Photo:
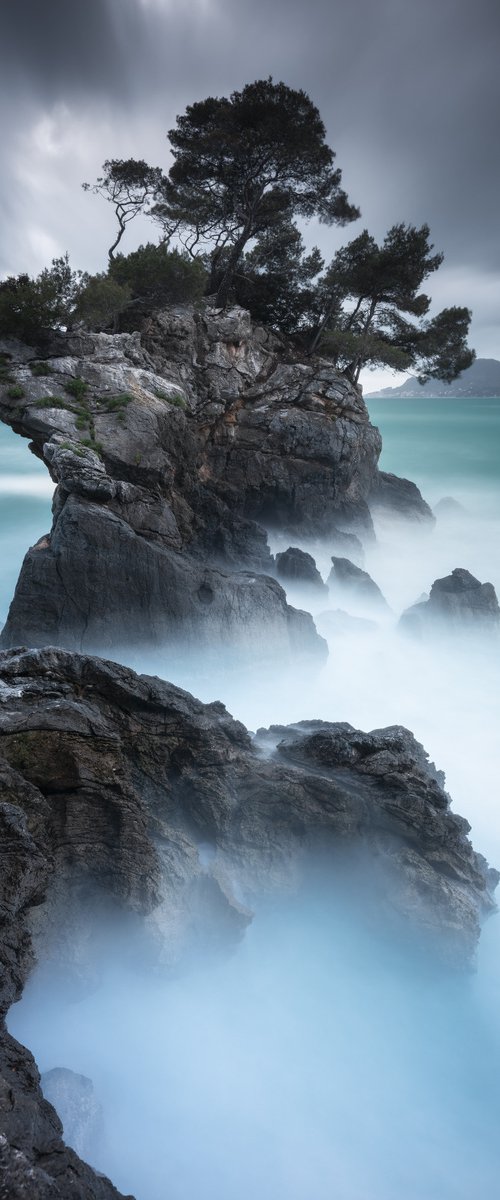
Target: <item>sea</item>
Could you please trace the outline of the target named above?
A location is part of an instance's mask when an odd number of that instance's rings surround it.
[[[255,1200],[448,1200],[497,1195],[500,1172],[500,914],[484,923],[475,972],[460,978],[427,971],[410,957],[396,965],[358,929],[352,915],[314,896],[257,915],[231,960],[197,965],[166,980],[132,974],[116,961],[100,982],[70,1001],[47,977],[35,975],[8,1017],[10,1031],[34,1051],[41,1070],[62,1066],[91,1078],[104,1114],[100,1137],[86,1150],[91,1163],[140,1200]],[[398,724],[410,728],[445,776],[453,808],[469,820],[474,847],[500,868],[500,643],[494,636],[440,636],[425,644],[405,636],[398,624],[401,613],[430,589],[432,582],[460,566],[500,590],[500,399],[370,399],[368,412],[384,438],[380,468],[414,481],[438,515],[434,527],[377,519],[375,542],[366,545],[366,567],[387,599],[387,614],[364,613],[372,623],[355,625],[330,639],[328,662],[321,669],[261,663],[246,671],[222,658],[216,669],[196,652],[182,663],[167,652],[140,656],[134,665],[188,688],[205,701],[219,699],[250,728],[311,718],[346,721],[363,730]],[[44,466],[30,455],[26,442],[0,425],[0,613],[5,616],[25,549],[50,529],[52,488]],[[333,550],[325,540],[297,543],[313,554],[325,580]],[[289,593],[289,601],[310,609],[319,621],[327,600]],[[287,540],[273,538],[272,550],[284,549]]]

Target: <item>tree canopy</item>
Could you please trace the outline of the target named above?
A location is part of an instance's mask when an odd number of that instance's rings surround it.
[[[267,236],[296,217],[315,217],[326,223],[346,224],[359,216],[359,210],[351,204],[341,186],[341,170],[334,165],[335,154],[325,141],[325,128],[318,111],[306,93],[269,79],[256,81],[227,98],[209,98],[189,106],[168,135],[174,162],[162,186],[162,195],[153,212],[161,222],[167,237],[179,236],[190,253],[209,252],[211,272],[209,288],[221,304],[225,303],[237,268],[249,241]]]
[[[67,254],[53,260],[50,268],[45,268],[34,280],[24,273],[0,282],[0,334],[25,341],[30,344],[38,344],[50,331],[68,326],[71,322],[83,282],[87,277],[71,269]]]
[[[113,205],[118,223],[118,235],[108,251],[109,260],[113,259],[114,253],[126,229],[126,225],[142,211],[146,211],[146,207],[157,195],[164,179],[160,168],[152,168],[143,160],[127,160],[109,159],[103,163],[103,175],[99,176],[94,184],[82,183],[83,189],[102,196]]]
[[[474,355],[467,347],[467,336],[471,313],[466,309],[457,307],[444,310],[430,321],[425,319],[430,306],[430,298],[420,290],[423,281],[441,265],[444,255],[435,252],[429,241],[429,227],[397,224],[390,229],[380,246],[366,230],[338,252],[318,284],[323,312],[311,346],[326,351],[354,382],[358,381],[361,369],[367,363],[403,370],[416,368],[423,383],[429,378],[451,379],[472,363]]]

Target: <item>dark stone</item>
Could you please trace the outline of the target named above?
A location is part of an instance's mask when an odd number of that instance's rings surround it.
[[[374,477],[369,500],[370,508],[372,512],[388,513],[398,517],[421,522],[431,525],[435,523],[435,518],[429,505],[424,501],[418,488],[413,482],[398,477],[390,473],[378,471]]]
[[[399,623],[401,628],[415,636],[423,636],[434,628],[438,631],[442,631],[444,626],[449,632],[477,631],[496,632],[500,631],[500,609],[494,587],[488,582],[482,584],[466,569],[456,567],[449,576],[436,580],[433,584],[427,601],[417,603],[404,612]]]
[[[361,852],[360,896],[371,921],[368,863],[383,874],[383,910],[389,923],[400,922],[407,940],[414,937],[458,970],[471,964],[482,915],[491,911],[498,876],[470,846],[467,823],[451,811],[442,779],[410,732],[399,727],[362,733],[345,724],[309,722],[259,732],[255,742],[219,703],[204,705],[180,689],[109,662],[53,649],[8,651],[0,655],[0,773],[2,781],[0,860],[0,1014],[20,995],[36,954],[54,972],[88,980],[110,953],[101,928],[114,922],[122,942],[110,933],[115,954],[120,943],[128,956],[148,954],[156,970],[175,966],[194,945],[225,952],[243,935],[256,899],[297,888],[319,848],[334,870],[352,862],[353,851]],[[119,1200],[114,1187],[63,1144],[61,1121],[42,1094],[34,1058],[1,1028],[0,1035],[0,1183],[5,1200]]]
[[[96,1162],[103,1136],[103,1115],[102,1108],[96,1097],[92,1081],[87,1077],[66,1068],[57,1067],[43,1073],[41,1077],[41,1085],[44,1096],[56,1110],[63,1126],[64,1139],[81,1157]]]
[[[28,364],[37,356],[28,346],[12,345],[12,368],[23,389],[23,397],[0,396],[0,416],[26,438],[47,466],[56,486],[52,530],[25,559],[2,644],[49,642],[119,653],[133,623],[143,646],[182,637],[216,645],[223,625],[225,642],[241,646],[242,636],[264,619],[263,655],[272,641],[280,655],[288,644],[286,631],[291,619],[271,586],[240,573],[271,574],[273,566],[264,527],[291,530],[302,536],[323,534],[350,541],[351,554],[359,559],[359,546],[342,527],[373,535],[368,503],[376,484],[381,438],[371,423],[360,392],[326,360],[312,357],[301,362],[294,347],[253,323],[242,309],[216,310],[208,304],[200,309],[173,308],[141,321],[141,332],[57,334],[47,349],[48,376],[32,375]],[[78,376],[87,386],[80,408],[66,388]],[[204,571],[213,596],[212,604],[203,604]]]
[[[369,574],[345,558],[332,557],[332,568],[327,582],[331,592],[354,604],[389,612],[389,608],[378,585],[374,582]]]
[[[358,566],[363,566],[364,560],[364,551],[362,543],[359,537],[355,533],[340,530],[335,528],[330,533],[330,540],[334,555],[348,558]]]
[[[314,558],[309,554],[295,547],[289,547],[287,550],[276,555],[276,575],[286,584],[297,584],[311,588],[318,592],[329,593],[316,566]]]

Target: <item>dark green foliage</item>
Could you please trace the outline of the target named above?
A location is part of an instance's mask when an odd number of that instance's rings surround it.
[[[86,396],[89,384],[80,377],[75,377],[64,383],[64,388],[66,392],[77,400],[81,400]]]
[[[50,365],[46,362],[41,361],[39,362],[35,362],[30,364],[30,369],[32,374],[36,377],[48,376],[52,373]]]
[[[25,395],[25,390],[20,384],[14,384],[9,386],[7,390],[7,394],[10,399],[22,399]]]
[[[33,406],[37,408],[49,408],[68,409],[68,402],[57,396],[48,396],[33,401]]]
[[[143,160],[112,160],[104,161],[103,168],[104,173],[93,185],[82,183],[83,189],[101,195],[113,205],[118,223],[118,235],[107,253],[111,261],[128,223],[142,211],[147,211],[146,206],[159,194],[163,179],[161,168],[152,168]]]
[[[84,323],[89,329],[103,330],[116,327],[118,315],[126,308],[131,296],[130,288],[108,275],[102,273],[92,276],[88,276],[78,298],[75,309],[74,318]]]
[[[327,223],[346,223],[360,215],[341,188],[341,171],[334,166],[334,153],[325,142],[325,129],[319,113],[306,93],[268,79],[254,82],[228,97],[210,98],[189,106],[169,135],[174,162],[162,189],[162,198],[153,211],[162,223],[168,237],[181,234],[190,253],[198,253],[203,245],[210,251],[211,273],[210,293],[216,289],[218,302],[225,303],[237,268],[248,243],[299,216],[316,217]]]
[[[233,290],[236,301],[251,312],[253,318],[269,326],[276,331],[293,337],[311,327],[320,316],[316,280],[324,264],[319,252],[315,247],[310,254],[306,254],[301,234],[293,223],[284,223],[258,239],[252,251],[244,256],[233,281]]]
[[[106,411],[111,413],[116,411],[120,411],[135,399],[131,393],[122,393],[110,397],[106,397],[102,400],[105,405]]]
[[[471,366],[476,353],[467,346],[468,331],[472,313],[467,308],[455,306],[442,311],[425,325],[422,331],[420,340],[417,345],[418,382],[425,383],[430,377],[452,383],[459,373]]]
[[[66,255],[52,261],[52,266],[43,270],[36,278],[32,279],[25,273],[0,282],[0,335],[17,338],[30,344],[39,345],[51,331],[70,325],[81,283],[81,272],[72,272]]]
[[[95,440],[94,438],[90,437],[81,440],[81,445],[93,451],[100,456],[102,456],[103,450],[103,446],[100,442]]]
[[[182,409],[186,409],[186,402],[184,398],[180,393],[170,395],[166,396],[166,399],[169,404]]]
[[[132,298],[147,302],[150,307],[171,304],[182,304],[195,303],[200,300],[205,291],[207,283],[207,274],[201,259],[191,259],[187,253],[176,250],[170,251],[164,243],[157,245],[149,242],[127,256],[117,255],[111,264],[109,269],[111,280],[123,288],[127,288]]]
[[[10,365],[11,355],[7,353],[2,353],[0,356],[0,385],[3,384],[15,382],[14,378],[10,370]]]
[[[419,290],[424,280],[441,265],[443,255],[432,253],[427,224],[419,228],[399,223],[391,228],[380,247],[366,230],[357,238],[339,251],[317,286],[323,312],[311,346],[329,355],[354,382],[358,381],[361,369],[368,363],[403,370],[422,366],[422,381],[430,376],[451,379],[472,362],[474,356],[466,344],[470,315],[467,309],[447,309],[431,321],[424,320],[430,305],[429,297]]]

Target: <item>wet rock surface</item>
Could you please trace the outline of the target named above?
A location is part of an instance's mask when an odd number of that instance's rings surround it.
[[[311,722],[259,731],[254,741],[219,703],[204,705],[181,689],[108,662],[60,650],[5,651],[0,657],[0,767],[2,774],[1,909],[2,1013],[18,998],[37,953],[49,969],[84,987],[108,951],[102,917],[116,948],[117,931],[132,958],[138,946],[148,962],[171,969],[191,947],[201,944],[206,952],[224,951],[242,936],[259,897],[297,888],[319,846],[334,875],[354,852],[375,866],[383,884],[377,898],[389,920],[402,921],[406,936],[415,935],[457,968],[468,964],[474,954],[481,916],[493,907],[492,893],[498,877],[471,848],[467,823],[451,812],[442,779],[410,732],[398,727],[361,734],[348,725]],[[61,1122],[41,1092],[38,1072],[30,1053],[4,1033],[0,1043],[0,1109],[6,1142],[0,1148],[3,1195],[108,1200],[118,1193],[63,1144]]]
[[[129,636],[127,621],[132,620],[137,638],[149,645],[178,637],[180,619],[189,640],[194,626],[211,642],[232,640],[244,617],[246,628],[260,629],[263,618],[270,627],[270,645],[287,646],[292,618],[275,588],[247,576],[273,572],[264,526],[317,535],[345,525],[372,534],[368,502],[376,483],[381,436],[371,424],[361,394],[324,359],[299,360],[289,345],[251,322],[244,310],[170,309],[144,322],[142,330],[114,335],[77,333],[55,336],[42,365],[33,349],[12,343],[3,347],[11,356],[9,369],[19,394],[13,397],[4,386],[0,391],[0,417],[31,442],[32,449],[46,464],[56,486],[52,529],[27,555],[2,640],[4,645],[62,643],[71,648],[107,652]],[[210,608],[198,599],[206,584],[214,599]],[[311,624],[309,644],[321,653]]]

